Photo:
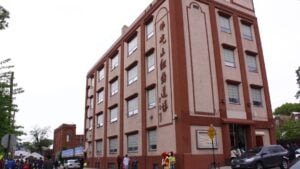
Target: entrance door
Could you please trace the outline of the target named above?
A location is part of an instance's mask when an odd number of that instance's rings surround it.
[[[257,147],[262,146],[263,146],[263,136],[257,135],[256,136],[256,146],[259,146]]]
[[[246,148],[247,143],[246,136],[246,127],[248,126],[235,124],[231,124],[229,125],[230,129],[230,136],[231,146],[233,147],[237,147],[241,149],[241,150],[245,150]]]

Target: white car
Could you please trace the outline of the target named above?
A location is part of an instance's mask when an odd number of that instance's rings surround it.
[[[65,161],[64,166],[65,169],[73,169],[74,168],[79,169],[80,167],[80,161],[76,159],[72,159]]]
[[[300,148],[296,149],[298,150],[295,150],[295,154],[296,158],[300,157]]]

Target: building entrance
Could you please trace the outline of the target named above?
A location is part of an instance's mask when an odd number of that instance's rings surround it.
[[[241,149],[242,150],[246,150],[247,141],[246,136],[246,130],[247,126],[243,125],[234,124],[230,124],[229,126],[230,130],[230,137],[231,147],[237,147]]]

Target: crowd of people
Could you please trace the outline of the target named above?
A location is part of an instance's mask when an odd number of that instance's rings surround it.
[[[175,169],[176,163],[176,159],[173,152],[172,151],[168,153],[167,152],[163,152],[162,155],[162,160],[161,165],[163,169]]]
[[[58,167],[55,162],[54,163],[50,157],[46,158],[48,159],[43,160],[42,158],[36,159],[37,158],[19,159],[14,159],[10,158],[3,160],[5,159],[1,159],[0,165],[0,169],[51,169],[56,168]]]
[[[138,169],[138,161],[136,157],[132,157],[132,160],[127,154],[123,157],[119,155],[117,158],[118,168],[119,169],[130,169],[128,168],[134,169]],[[131,163],[131,167],[129,167],[130,165]]]

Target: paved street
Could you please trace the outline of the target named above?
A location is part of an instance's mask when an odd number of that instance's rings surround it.
[[[231,167],[229,166],[222,166],[224,167],[220,167],[220,169],[231,169]],[[278,167],[274,167],[276,168],[270,168],[273,169],[281,169]]]

